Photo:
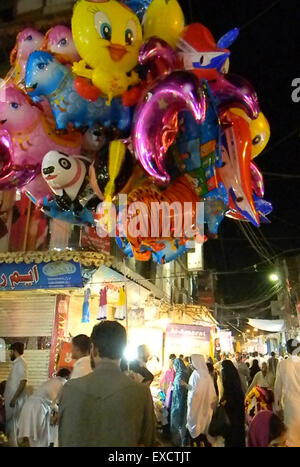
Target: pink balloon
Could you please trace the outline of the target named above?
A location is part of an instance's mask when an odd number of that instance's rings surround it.
[[[170,180],[170,176],[166,170],[165,161],[165,156],[169,147],[173,142],[178,131],[178,113],[187,110],[191,112],[198,123],[203,123],[206,113],[206,99],[202,88],[199,83],[198,79],[191,73],[183,71],[177,71],[157,83],[145,96],[135,111],[132,135],[133,149],[138,159],[147,173],[154,178],[157,183],[167,184]]]
[[[255,163],[251,161],[250,166],[251,175],[252,183],[253,190],[255,193],[259,198],[263,198],[264,196],[264,184],[263,175],[255,164]]]
[[[38,106],[31,103],[30,99],[14,85],[10,84],[2,87],[0,91],[0,134],[4,135],[3,144],[5,145],[5,137],[9,137],[9,151],[5,153],[5,163],[0,170],[0,186],[4,189],[19,188],[25,185],[37,175],[40,173],[41,163],[44,156],[49,150],[57,150],[71,155],[80,154],[80,150],[82,138],[78,133],[64,137],[58,137],[55,132],[55,124],[54,120],[49,121]]]
[[[224,75],[220,74],[216,80],[208,83],[216,100],[220,113],[233,107],[238,107],[245,111],[250,119],[257,119],[260,110],[256,92],[251,84],[246,80],[240,76],[228,74]]]
[[[11,52],[10,58],[10,62],[13,67],[15,67],[15,78],[17,83],[20,83],[25,78],[26,66],[29,55],[36,50],[37,50],[42,46],[44,35],[37,30],[32,28],[26,28],[18,34],[14,48]]]
[[[168,75],[172,71],[179,67],[179,60],[178,55],[173,48],[168,45],[165,41],[157,37],[152,37],[143,45],[140,51],[139,58],[139,63],[148,67],[152,80]]]
[[[55,55],[60,62],[64,64],[73,64],[81,59],[74,42],[71,29],[66,26],[62,25],[58,25],[47,31],[43,45],[43,49]]]

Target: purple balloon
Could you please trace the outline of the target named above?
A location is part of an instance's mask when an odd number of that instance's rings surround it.
[[[206,99],[203,89],[196,76],[186,71],[178,71],[172,73],[164,79],[155,84],[153,88],[145,95],[143,100],[137,107],[134,117],[134,121],[132,135],[133,148],[136,156],[147,173],[154,178],[156,182],[163,184],[169,183],[170,177],[166,169],[165,155],[169,147],[173,142],[178,131],[178,113],[182,111],[190,111],[193,115],[196,121],[200,124],[204,122],[206,114]]]
[[[139,59],[139,63],[146,66],[150,69],[151,75],[154,79],[161,77],[170,73],[177,68],[178,60],[178,55],[173,48],[169,46],[167,42],[155,36],[152,37],[144,44],[140,50]]]
[[[252,181],[252,185],[254,193],[260,198],[264,198],[264,184],[263,175],[253,161],[250,164],[251,177]]]
[[[246,80],[240,76],[228,74],[224,75],[220,74],[216,80],[209,82],[209,85],[215,98],[220,113],[233,107],[238,107],[245,111],[249,117],[253,120],[257,118],[260,110],[256,92],[252,85]]]
[[[8,190],[17,188],[27,184],[29,182],[39,173],[40,169],[37,165],[32,165],[26,166],[22,165],[18,166],[13,164],[14,157],[13,156],[14,150],[12,141],[8,132],[3,129],[0,134],[0,190]]]

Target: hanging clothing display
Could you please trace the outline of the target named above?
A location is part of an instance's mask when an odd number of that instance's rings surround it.
[[[118,320],[124,320],[126,316],[126,297],[125,290],[124,286],[122,286],[119,291],[119,298],[115,315],[115,319]]]
[[[97,320],[103,320],[107,319],[107,287],[105,287],[100,290],[100,299],[98,313]]]
[[[84,297],[83,309],[82,318],[82,323],[88,323],[90,322],[90,318],[89,301],[91,291],[89,287],[88,289],[85,290]]]

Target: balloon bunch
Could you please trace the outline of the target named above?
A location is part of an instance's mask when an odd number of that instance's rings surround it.
[[[235,28],[216,41],[209,30],[199,22],[184,26],[184,17],[177,0],[124,0],[124,4],[116,0],[78,0],[74,7],[71,30],[64,26],[56,26],[44,35],[32,29],[21,31],[11,55],[11,69],[1,85],[0,98],[0,190],[20,188],[48,215],[75,224],[96,225],[99,233],[115,231],[118,244],[125,254],[142,261],[151,259],[160,263],[171,261],[187,251],[192,241],[217,236],[219,226],[225,216],[259,225],[268,221],[267,216],[272,210],[271,204],[264,200],[264,187],[262,175],[252,159],[262,152],[270,137],[269,124],[259,108],[257,95],[251,84],[241,77],[229,73],[230,45],[238,38],[239,30]],[[120,215],[123,208],[119,195],[126,195],[126,213],[116,223],[112,215],[113,209]],[[198,205],[204,206],[204,219],[200,219]],[[158,205],[172,207],[164,210],[153,208]],[[207,227],[203,236],[203,221]]]

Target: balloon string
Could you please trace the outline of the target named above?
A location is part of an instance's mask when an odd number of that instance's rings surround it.
[[[246,23],[240,27],[238,28],[241,30],[245,29],[247,27],[253,23],[258,19],[260,18],[282,1],[280,0],[276,0],[270,5],[259,13],[254,17]]]

